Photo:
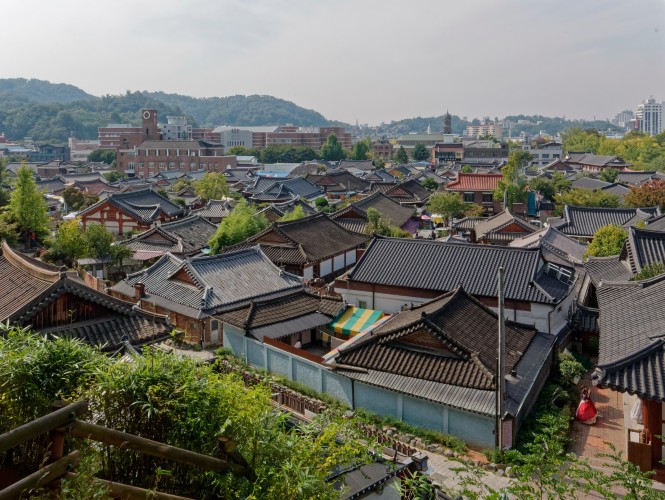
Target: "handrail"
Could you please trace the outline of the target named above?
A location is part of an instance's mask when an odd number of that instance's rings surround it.
[[[62,408],[0,435],[0,452],[13,448],[44,433],[73,422],[79,414],[87,410],[88,402],[83,400]]]
[[[225,472],[230,471],[237,475],[249,477],[252,473],[245,467],[235,463],[194,452],[112,429],[89,423],[75,420],[70,434],[76,437],[93,440],[121,448],[130,449],[149,455],[190,465],[217,472]]]
[[[10,500],[22,498],[25,494],[25,492],[46,485],[59,478],[62,477],[75,467],[80,461],[80,451],[73,451],[73,452],[42,468],[22,479],[8,486],[0,491],[0,500]]]

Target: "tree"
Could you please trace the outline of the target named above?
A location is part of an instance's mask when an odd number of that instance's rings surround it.
[[[46,202],[42,194],[38,189],[31,170],[30,170],[23,164],[18,170],[15,185],[15,189],[11,194],[8,210],[11,219],[16,225],[19,231],[24,235],[26,247],[29,247],[31,235],[35,239],[39,236],[48,235],[49,227],[49,217]]]
[[[625,196],[624,201],[625,205],[629,207],[647,207],[658,206],[662,209],[665,209],[665,179],[656,179],[639,186],[632,186],[630,192]]]
[[[631,281],[637,281],[646,280],[660,275],[665,273],[665,264],[661,262],[655,262],[655,263],[644,266],[641,271],[635,274],[631,279]]]
[[[621,227],[611,224],[602,227],[594,234],[592,242],[588,246],[585,256],[603,257],[612,256],[620,254],[624,246],[626,237],[626,233]]]
[[[119,171],[115,170],[113,170],[106,172],[102,173],[103,177],[110,183],[114,183],[122,179],[123,178],[123,174]]]
[[[374,158],[372,162],[374,167],[377,169],[382,169],[384,168],[386,163],[384,159],[381,157],[377,157],[379,158]]]
[[[99,201],[99,197],[93,193],[83,192],[79,189],[71,185],[62,192],[62,196],[68,209],[75,211],[78,211],[93,205]]]
[[[372,147],[371,138],[367,138],[357,142],[353,146],[351,154],[351,159],[356,160],[368,160],[372,151]]]
[[[463,173],[472,173],[473,171],[472,167],[468,165],[463,165],[461,171]]]
[[[196,194],[205,201],[212,200],[210,199],[219,200],[228,197],[230,192],[225,176],[221,173],[206,172],[202,178],[194,183]]]
[[[433,179],[429,177],[426,177],[421,183],[422,186],[429,190],[434,190],[438,189],[438,183]]]
[[[225,247],[241,242],[268,227],[269,223],[263,214],[257,214],[256,209],[252,206],[248,205],[244,199],[241,199],[230,213],[222,222],[219,226],[216,232],[209,241],[210,250],[212,254],[217,254]]]
[[[301,205],[297,205],[291,211],[287,211],[279,220],[283,222],[296,220],[308,216]]]
[[[557,194],[554,197],[558,214],[563,213],[563,209],[565,205],[575,206],[592,207],[617,208],[621,206],[621,201],[620,197],[614,194],[601,190],[596,191],[582,188],[577,188],[566,192]]]
[[[131,249],[127,246],[115,244],[117,238],[103,226],[98,224],[91,224],[87,226],[84,235],[86,244],[85,255],[87,257],[98,259],[110,258],[113,264],[117,265],[121,264],[123,259],[132,255]]]
[[[112,150],[104,150],[98,149],[91,152],[88,156],[88,161],[93,162],[97,162],[104,163],[108,165],[113,164],[116,159],[116,152]]]
[[[417,143],[414,148],[413,152],[413,156],[414,160],[419,161],[423,161],[429,159],[431,155],[429,150],[427,148],[423,143]]]
[[[330,134],[327,139],[327,143],[322,146],[321,151],[321,155],[324,160],[331,161],[338,161],[343,159],[346,157],[346,153],[344,150],[342,145],[335,134]]]
[[[191,186],[192,186],[192,180],[183,177],[175,181],[171,186],[171,191],[176,193]]]
[[[15,224],[11,222],[6,214],[0,214],[0,241],[5,240],[9,246],[15,246],[17,241],[17,228]]]
[[[8,203],[10,198],[10,194],[6,187],[8,183],[8,176],[6,168],[7,160],[3,158],[0,158],[0,207],[4,207]]]
[[[528,194],[526,190],[526,177],[521,173],[521,169],[531,161],[533,157],[528,151],[520,150],[511,151],[507,164],[501,170],[503,178],[497,183],[497,187],[494,192],[494,199],[499,200],[504,200],[504,193],[506,196],[508,207],[510,207],[515,203],[520,203],[525,201]]]
[[[465,211],[464,210],[464,215],[470,217],[478,217],[482,216],[485,212],[485,210],[481,205],[474,203],[470,203],[472,204],[467,204],[467,207]]]
[[[88,242],[78,219],[70,219],[72,220],[63,221],[55,234],[51,243],[51,247],[48,252],[48,259],[53,261],[62,260],[66,261],[69,268],[75,260],[85,257],[88,250]]]
[[[431,213],[441,215],[444,219],[446,227],[451,219],[463,215],[468,208],[468,204],[464,202],[461,194],[452,192],[443,192],[441,193],[436,193],[430,196],[427,208]]]
[[[617,180],[619,172],[618,170],[611,168],[606,168],[608,169],[603,169],[600,174],[600,177],[602,181],[613,183]]]
[[[401,164],[408,164],[409,160],[408,155],[404,147],[404,146],[401,145],[398,150],[395,154],[394,159],[396,163]]]

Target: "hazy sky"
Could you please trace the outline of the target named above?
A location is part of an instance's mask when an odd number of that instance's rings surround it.
[[[116,0],[109,2],[74,0],[20,0],[1,3],[2,77],[26,77],[73,84],[94,95],[123,93],[127,90],[160,90],[200,97],[242,94],[269,94],[318,111],[328,119],[374,124],[395,119],[451,113],[471,117],[535,114],[573,118],[609,118],[622,109],[633,109],[648,96],[665,99],[665,0],[467,0],[463,1],[423,0]]]

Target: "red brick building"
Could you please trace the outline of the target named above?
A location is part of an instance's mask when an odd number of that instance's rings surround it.
[[[236,156],[225,156],[223,147],[217,144],[213,144],[203,140],[193,141],[152,141],[146,141],[132,149],[118,151],[116,161],[117,169],[130,177],[150,177],[162,171],[177,170],[184,172],[197,171],[222,172],[228,167],[237,167]]]
[[[98,129],[99,149],[106,150],[130,149],[135,147],[148,140],[161,140],[161,134],[158,125],[157,110],[147,109],[142,111],[142,126],[138,127],[122,124],[111,124],[107,127],[101,127]]]
[[[498,213],[501,209],[501,200],[494,200],[493,193],[497,187],[499,181],[504,177],[500,174],[486,174],[464,173],[460,172],[456,180],[447,184],[445,191],[460,192],[465,202],[470,203],[475,203],[482,206],[487,213]]]

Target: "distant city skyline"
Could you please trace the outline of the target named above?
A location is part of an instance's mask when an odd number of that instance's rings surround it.
[[[665,99],[665,3],[661,0],[578,2],[573,0],[546,2],[480,0],[456,4],[419,0],[406,4],[379,0],[319,2],[300,0],[194,0],[186,2],[137,1],[120,0],[105,7],[78,0],[47,2],[28,0],[3,5],[5,51],[1,78],[36,78],[57,83],[70,83],[94,95],[121,94],[128,90],[161,91],[201,97],[260,94],[271,95],[317,111],[330,120],[374,125],[406,118],[443,115],[447,111],[470,119],[520,114],[608,120],[624,109],[634,110],[646,98]]]

